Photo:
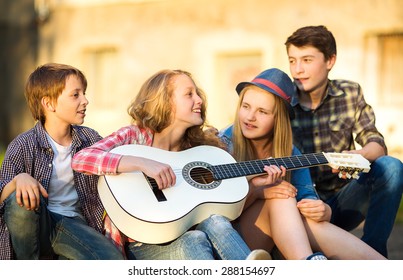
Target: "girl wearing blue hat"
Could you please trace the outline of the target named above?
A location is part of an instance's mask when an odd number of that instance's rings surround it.
[[[271,252],[275,245],[285,259],[299,259],[324,260],[328,258],[337,259],[385,259],[381,255],[355,236],[330,223],[331,210],[329,206],[319,199],[313,186],[308,169],[304,168],[291,171],[287,171],[284,166],[272,164],[264,166],[264,175],[249,178],[250,190],[246,200],[243,212],[236,222],[236,226],[251,249],[261,248]],[[294,91],[293,83],[283,71],[273,68],[264,71],[250,82],[241,82],[236,88],[239,98],[234,124],[221,132],[222,139],[227,143],[230,150],[237,161],[249,161],[259,159],[277,158],[301,155],[299,151],[292,143],[292,133],[290,121],[295,115],[290,104]]]

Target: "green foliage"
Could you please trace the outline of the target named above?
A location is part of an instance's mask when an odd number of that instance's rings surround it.
[[[0,166],[4,158],[4,154],[5,152],[0,146]]]
[[[400,204],[400,206],[399,210],[397,214],[396,221],[396,223],[403,224],[403,199]]]

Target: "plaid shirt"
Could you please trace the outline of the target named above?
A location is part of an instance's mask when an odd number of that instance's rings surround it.
[[[134,144],[151,146],[152,144],[154,133],[148,129],[142,129],[135,125],[131,125],[122,128],[90,147],[83,149],[73,157],[72,164],[73,169],[77,171],[89,174],[105,175],[108,174],[117,174],[117,167],[122,155],[108,152],[116,147],[128,144]],[[116,247],[124,253],[124,246],[126,241],[134,241],[122,235],[110,219],[108,215],[105,215],[104,224],[104,231],[106,236],[114,243]]]
[[[8,146],[0,172],[0,192],[17,175],[21,173],[27,173],[38,180],[47,191],[48,189],[51,177],[53,156],[53,151],[47,140],[46,133],[41,123],[38,122],[33,128],[17,136]],[[102,233],[102,217],[104,210],[97,191],[98,176],[88,176],[74,171],[74,181],[80,203],[82,207],[82,212],[89,225]],[[100,140],[101,136],[94,130],[81,126],[72,126],[72,155],[83,148],[91,145]],[[4,220],[4,210],[5,202],[0,204],[0,259],[14,259],[11,242],[8,230]]]
[[[383,136],[377,129],[375,125],[375,116],[372,107],[365,102],[362,90],[359,84],[350,81],[342,80],[329,80],[327,90],[324,99],[314,111],[300,106],[297,95],[292,102],[296,116],[292,123],[294,143],[302,153],[325,152],[341,152],[345,150],[355,150],[354,140],[363,147],[370,142],[377,142],[387,151]],[[319,166],[321,167],[311,168],[311,174],[317,190],[323,200],[346,184],[346,179],[338,179],[338,175],[331,172],[331,168],[327,166]]]

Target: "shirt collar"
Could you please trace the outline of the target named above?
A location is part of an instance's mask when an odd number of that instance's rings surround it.
[[[48,143],[46,135],[46,131],[44,127],[40,121],[39,121],[35,124],[34,129],[34,131],[37,137],[38,142],[41,147],[45,149],[47,149],[51,148],[50,144]]]
[[[337,97],[345,95],[345,93],[333,80],[329,80],[326,92],[327,91],[326,95]]]
[[[35,125],[34,128],[35,133],[37,136],[39,145],[43,148],[46,149],[52,148],[51,147],[47,140],[46,131],[44,127],[41,122],[38,121]],[[71,126],[72,140],[72,149],[76,148],[80,146],[82,142],[77,131],[77,128],[73,125]]]
[[[325,95],[323,99],[324,101],[329,96],[336,97],[341,96],[345,94],[345,92],[335,85],[335,84],[332,80],[328,80],[328,83],[326,89]],[[297,87],[294,82],[294,86],[296,94],[293,97],[291,103],[293,107],[299,104],[299,101],[298,94],[297,94],[299,91]]]

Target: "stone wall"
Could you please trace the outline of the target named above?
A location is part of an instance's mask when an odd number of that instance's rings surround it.
[[[403,116],[399,109],[402,104],[382,105],[378,92],[377,54],[379,50],[375,38],[379,33],[403,33],[403,0],[306,0],[302,1],[294,0],[176,0],[76,1],[50,0],[41,2],[48,3],[50,8],[49,17],[40,27],[37,64],[53,61],[71,64],[83,70],[89,80],[88,94],[90,105],[85,124],[99,130],[101,134],[106,135],[131,121],[126,112],[127,105],[134,97],[144,80],[157,71],[164,68],[180,68],[190,71],[208,96],[208,121],[219,129],[232,121],[237,97],[234,88],[239,81],[248,80],[265,68],[278,67],[289,73],[284,43],[288,35],[301,26],[324,24],[333,32],[338,44],[338,59],[330,77],[356,80],[362,85],[367,100],[375,109],[379,128],[386,138],[390,151],[396,155],[403,151],[403,127],[397,123]]]

